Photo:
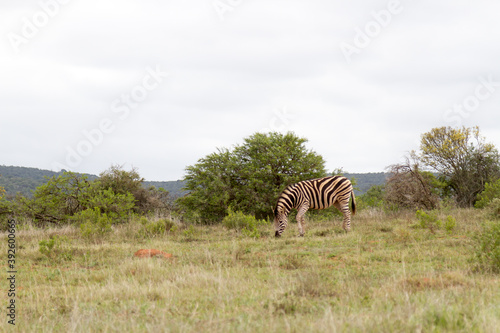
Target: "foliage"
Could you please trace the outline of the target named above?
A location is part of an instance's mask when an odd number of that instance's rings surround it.
[[[478,196],[478,200],[475,204],[476,209],[477,208],[483,208],[487,206],[492,200],[496,198],[500,198],[500,179],[499,179],[494,182],[490,182],[485,184],[485,188],[483,192],[481,192]]]
[[[136,213],[143,214],[157,210],[167,210],[172,208],[172,203],[169,197],[169,193],[163,189],[157,189],[153,186],[146,188],[143,186],[144,180],[135,168],[129,171],[123,170],[121,166],[113,165],[107,170],[101,173],[98,180],[99,187],[104,190],[111,190],[117,194],[126,195],[130,193],[134,199],[133,211]]]
[[[51,257],[53,252],[54,251],[52,251],[55,246],[58,239],[58,237],[51,237],[47,240],[41,240],[39,243],[39,252],[44,255],[48,257]]]
[[[500,222],[498,221],[485,223],[481,232],[477,233],[474,238],[475,252],[474,258],[478,268],[485,271],[490,271],[494,273],[500,273]]]
[[[500,178],[500,168],[499,155],[497,150],[493,144],[487,143],[481,135],[478,127],[468,128],[463,127],[461,128],[441,127],[432,129],[431,131],[422,135],[421,144],[421,161],[426,165],[442,175],[452,190],[457,202],[459,206],[468,207],[474,205],[477,195],[485,190],[485,184]]]
[[[500,198],[494,198],[486,207],[485,209],[488,217],[492,219],[499,220],[500,220]]]
[[[106,213],[102,213],[98,207],[94,207],[96,208],[90,209],[90,208],[82,211],[76,214],[75,215],[74,219],[82,223],[80,225],[80,230],[83,237],[88,238],[99,238],[109,233],[112,229],[112,219]]]
[[[265,221],[259,220],[254,217],[255,216],[245,214],[240,211],[234,212],[230,207],[228,210],[228,215],[222,220],[222,224],[227,228],[237,230],[250,237],[257,238],[261,236],[257,226],[267,224]]]
[[[112,221],[112,223],[122,223],[127,221],[134,206],[134,198],[131,193],[119,194],[114,192],[111,188],[105,189],[99,188],[98,183],[93,183],[88,192],[83,199],[82,203],[86,210],[98,208],[101,212],[106,214]],[[71,220],[79,220],[79,213],[72,215]]]
[[[142,179],[135,170],[129,171],[122,170],[118,167],[113,166],[109,170],[102,173],[100,178],[91,181],[85,175],[68,172],[52,177],[44,184],[36,188],[31,199],[19,195],[13,206],[18,212],[31,218],[38,224],[49,222],[59,224],[74,221],[79,221],[81,212],[97,208],[114,223],[123,223],[135,212],[142,214],[153,212],[163,214],[172,209],[172,203],[167,191],[153,187],[147,189],[142,186]],[[0,208],[4,206],[0,199]]]
[[[168,219],[159,219],[155,221],[152,221],[145,217],[141,217],[140,221],[141,227],[140,232],[139,230],[139,235],[143,237],[153,237],[160,236],[166,233],[174,230],[177,228],[176,224],[172,221]]]
[[[359,201],[359,206],[362,207],[382,207],[384,204],[385,190],[385,186],[383,185],[373,185],[373,186],[369,188],[367,192],[357,198],[357,201]]]
[[[298,137],[292,133],[285,134],[275,133],[263,134],[257,133],[244,140],[244,144],[236,146],[231,150],[223,148],[201,159],[193,166],[188,166],[185,178],[186,190],[190,191],[188,195],[176,201],[185,212],[187,216],[193,218],[197,217],[203,223],[214,223],[222,220],[230,206],[247,214],[252,214],[260,218],[272,216],[273,207],[280,192],[286,185],[306,179],[317,178],[326,175],[323,158],[319,155],[305,147],[306,139]]]
[[[124,222],[128,218],[130,211],[134,206],[134,197],[129,193],[122,194],[116,193],[110,188],[104,189],[99,180],[93,181],[89,181],[86,176],[69,172],[66,172],[61,175],[52,177],[44,184],[38,187],[33,194],[33,198],[29,199],[24,197],[19,197],[18,201],[22,211],[40,224],[45,222],[60,223],[65,223],[71,221],[79,221],[81,217],[81,212],[98,208],[101,212],[106,214],[114,223]]]
[[[69,250],[63,250],[63,243],[69,243],[68,237],[56,235],[51,235],[48,240],[43,240],[39,241],[39,252],[46,257],[52,261],[59,261],[59,259],[68,260],[73,260],[73,251]]]
[[[4,188],[0,186],[0,217],[5,214],[8,214],[12,212],[11,204],[10,202],[6,200],[5,192]]]
[[[44,184],[40,186],[35,190],[31,199],[23,197],[18,197],[19,205],[24,213],[39,223],[49,222],[58,223],[66,221],[72,216],[78,212],[86,209],[84,202],[91,185],[86,176],[68,172],[66,172],[61,175],[52,177]]]
[[[417,210],[416,215],[417,219],[419,222],[419,227],[423,229],[428,229],[434,233],[435,231],[444,227],[447,233],[451,233],[455,229],[456,225],[456,219],[450,215],[447,216],[445,221],[440,220],[437,215],[437,211],[432,211],[426,212],[422,210]]]

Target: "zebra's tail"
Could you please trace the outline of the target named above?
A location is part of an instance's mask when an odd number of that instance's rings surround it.
[[[351,205],[352,215],[355,215],[356,211],[356,208],[355,195],[353,190],[351,190]]]

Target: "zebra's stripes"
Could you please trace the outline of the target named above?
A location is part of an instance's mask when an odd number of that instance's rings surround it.
[[[324,209],[333,205],[342,212],[344,216],[343,225],[344,230],[350,231],[350,219],[351,213],[349,209],[349,199],[352,198],[352,213],[354,216],[356,210],[355,197],[351,183],[347,178],[340,176],[327,177],[309,180],[304,181],[287,186],[278,199],[274,214],[275,237],[280,237],[288,223],[288,215],[292,209],[296,208],[298,212],[296,217],[300,236],[304,236],[305,226],[304,215],[308,209]]]

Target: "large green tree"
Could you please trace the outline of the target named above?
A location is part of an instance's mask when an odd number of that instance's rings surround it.
[[[468,128],[464,127],[460,128],[444,127],[431,129],[431,131],[422,135],[421,144],[421,153],[420,157],[423,163],[441,175],[452,190],[453,193],[459,206],[467,207],[472,206],[477,199],[477,195],[483,191],[486,183],[496,180],[500,175],[500,164],[498,151],[493,144],[485,142],[484,137],[480,135],[480,131],[478,127]]]
[[[177,200],[188,216],[195,217],[204,223],[217,223],[226,215],[229,206],[234,210],[240,210],[248,214],[253,214],[259,218],[263,218],[273,215],[272,210],[279,195],[286,185],[303,180],[326,176],[325,163],[324,158],[305,146],[307,139],[298,137],[293,133],[283,134],[275,132],[266,134],[257,133],[245,139],[242,145],[235,146],[232,150],[223,148],[199,160],[197,164],[186,167],[186,175],[184,179],[189,194]]]

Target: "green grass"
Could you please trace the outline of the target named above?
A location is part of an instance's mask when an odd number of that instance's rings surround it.
[[[443,212],[441,218],[451,215],[457,220],[453,231],[421,229],[414,213],[387,214],[365,210],[353,217],[353,231],[347,234],[341,230],[341,220],[307,223],[306,237],[297,237],[297,224],[291,224],[280,239],[275,239],[271,224],[259,227],[261,238],[251,238],[240,232],[219,226],[182,228],[150,237],[139,236],[141,224],[137,222],[117,227],[102,239],[82,239],[79,228],[41,229],[20,226],[17,235],[17,329],[21,332],[169,332],[346,332],[434,332],[496,332],[500,326],[500,276],[479,272],[471,260],[474,254],[473,235],[481,230],[482,218],[479,210],[454,210]],[[133,252],[145,248],[155,248],[173,254],[173,258],[134,259]],[[40,252],[40,240],[45,245],[51,236],[56,236],[53,248]],[[6,253],[7,241],[4,235],[2,253]],[[8,320],[4,318],[0,328],[5,330]]]

